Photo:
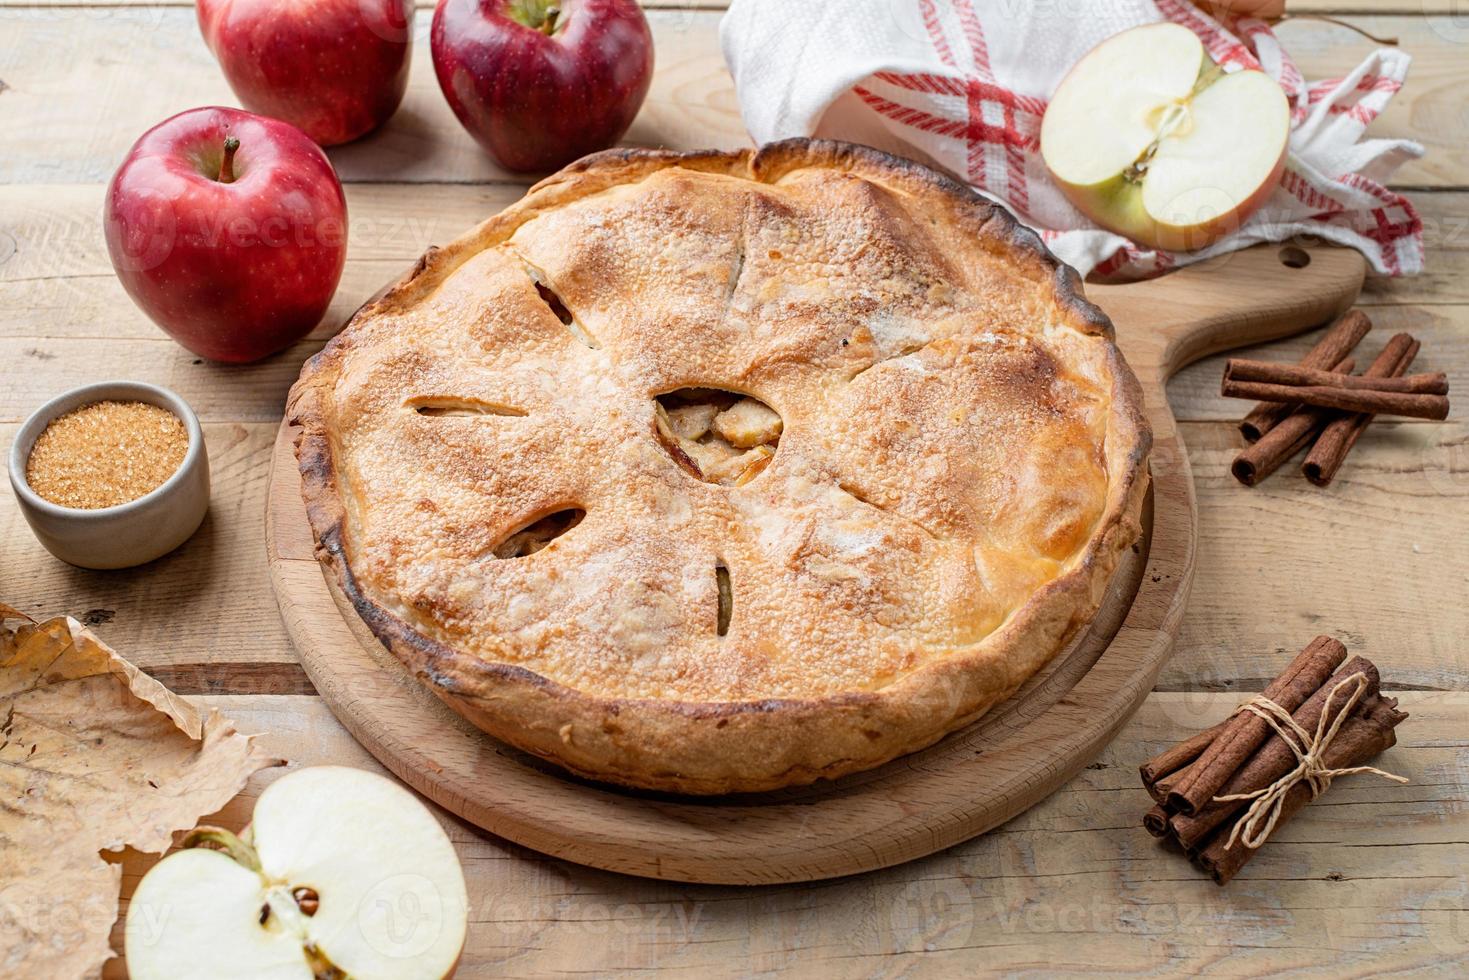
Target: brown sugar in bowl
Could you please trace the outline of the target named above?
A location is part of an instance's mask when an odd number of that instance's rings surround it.
[[[27,457],[25,483],[42,498],[65,508],[100,509],[131,502],[159,487],[178,469],[186,455],[189,439],[185,424],[169,409],[144,402],[103,400],[83,405],[52,420],[40,434]]]
[[[9,476],[17,500],[36,537],[54,556],[80,567],[96,569],[125,568],[153,560],[177,548],[197,530],[207,511],[209,498],[208,461],[201,428],[193,411],[179,396],[163,388],[139,382],[113,380],[71,390],[46,403],[26,420],[16,435],[9,454]],[[72,449],[84,450],[99,436],[77,422],[101,421],[136,427],[136,432],[120,428],[115,441],[133,452],[152,452],[157,458],[137,458],[124,468],[69,466],[58,455]],[[138,426],[148,418],[123,406],[93,413],[95,419],[70,414],[101,402],[142,404],[167,410],[180,423],[187,442],[177,463],[176,431],[155,432]],[[32,486],[28,477],[33,452],[50,425],[60,419],[61,423],[44,444],[41,465],[33,473],[38,486]]]

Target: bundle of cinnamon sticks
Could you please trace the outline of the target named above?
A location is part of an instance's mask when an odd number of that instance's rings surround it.
[[[1421,344],[1405,332],[1393,336],[1362,375],[1352,374],[1357,362],[1349,355],[1373,325],[1360,310],[1351,310],[1335,322],[1297,366],[1238,358],[1228,360],[1220,390],[1224,396],[1254,399],[1260,402],[1240,424],[1241,433],[1254,444],[1240,453],[1230,469],[1240,482],[1253,486],[1306,446],[1312,445],[1302,468],[1308,480],[1321,487],[1330,483],[1366,426],[1379,414],[1442,420],[1449,411],[1447,378],[1442,372],[1407,374]]]
[[[1317,636],[1261,694],[1224,721],[1150,759],[1139,768],[1142,782],[1157,803],[1144,817],[1144,827],[1156,837],[1174,842],[1219,884],[1226,884],[1254,855],[1258,845],[1345,770],[1355,770],[1395,743],[1394,728],[1408,716],[1397,710],[1397,700],[1380,694],[1378,669],[1363,657],[1348,658],[1345,646],[1330,637]],[[1271,704],[1296,724],[1288,726]],[[1402,779],[1372,768],[1379,775]]]

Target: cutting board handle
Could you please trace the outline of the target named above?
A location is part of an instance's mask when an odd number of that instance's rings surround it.
[[[1119,344],[1138,374],[1152,373],[1164,381],[1191,361],[1218,351],[1293,335],[1323,323],[1349,308],[1356,300],[1367,266],[1358,251],[1325,245],[1264,245],[1231,253],[1141,283],[1087,286],[1087,296],[1105,309],[1117,327]]]

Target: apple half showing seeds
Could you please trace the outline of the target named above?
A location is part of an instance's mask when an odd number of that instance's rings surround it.
[[[1274,192],[1284,168],[1290,131],[1289,104],[1279,84],[1260,70],[1225,72],[1211,60],[1196,34],[1179,24],[1157,23],[1130,29],[1105,40],[1081,59],[1062,81],[1043,116],[1040,151],[1048,171],[1070,201],[1091,220],[1144,246],[1181,251],[1200,249],[1235,230]]]
[[[127,966],[133,980],[200,978],[409,980],[449,977],[456,966],[467,934],[467,894],[462,871],[452,846],[438,821],[408,790],[381,776],[348,767],[324,766],[299,770],[272,783],[258,798],[250,827],[241,835],[202,826],[185,837],[184,848],[167,857],[146,873],[128,907],[125,935]]]

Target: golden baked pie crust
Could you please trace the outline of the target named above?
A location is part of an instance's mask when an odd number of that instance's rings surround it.
[[[433,250],[306,365],[289,398],[305,499],[320,558],[376,636],[446,703],[491,735],[589,777],[633,786],[699,794],[768,790],[865,769],[928,745],[1002,701],[1063,648],[1095,612],[1121,553],[1138,538],[1150,438],[1136,381],[1115,347],[1108,319],[1081,297],[1077,277],[1006,211],[927,168],[861,146],[793,139],[751,153],[611,151],[572,164],[448,247]],[[773,459],[742,487],[700,482],[657,439],[655,396],[696,386],[757,397],[784,420]],[[582,520],[533,555],[498,559],[493,549],[530,522],[573,507]],[[726,636],[718,595],[733,596]]]

